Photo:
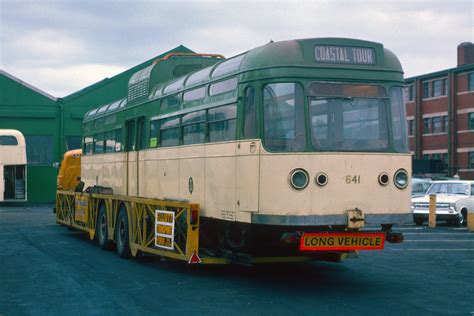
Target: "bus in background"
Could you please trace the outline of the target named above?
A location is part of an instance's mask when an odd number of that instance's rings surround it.
[[[27,201],[26,184],[26,163],[27,165],[25,138],[20,131],[8,129],[0,129],[0,202],[23,202]]]

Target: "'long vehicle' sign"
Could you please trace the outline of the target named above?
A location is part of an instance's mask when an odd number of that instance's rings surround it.
[[[384,249],[385,233],[310,233],[308,234],[303,234],[300,241],[300,250],[306,250],[310,251],[319,250],[378,250]]]

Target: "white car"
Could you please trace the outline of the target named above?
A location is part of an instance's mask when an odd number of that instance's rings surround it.
[[[436,194],[436,219],[446,220],[448,224],[460,226],[466,224],[468,211],[474,211],[474,181],[448,180],[450,181],[434,181],[424,196],[412,198],[412,208],[414,220],[417,225],[422,225],[424,221],[428,219],[429,211],[429,194]]]

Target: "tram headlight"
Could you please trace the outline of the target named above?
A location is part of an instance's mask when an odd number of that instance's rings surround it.
[[[296,189],[297,190],[302,190],[307,187],[307,186],[309,182],[309,176],[306,170],[299,168],[291,171],[289,175],[289,182],[292,188]]]
[[[396,171],[394,177],[394,183],[397,188],[401,189],[405,189],[408,185],[408,175],[405,169],[400,169]]]

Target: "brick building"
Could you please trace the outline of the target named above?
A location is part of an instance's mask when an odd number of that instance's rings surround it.
[[[441,160],[444,168],[443,172],[448,176],[459,175],[461,179],[474,179],[474,43],[463,43],[458,46],[457,67],[405,79],[405,99],[407,114],[410,149],[414,155],[414,159]]]

